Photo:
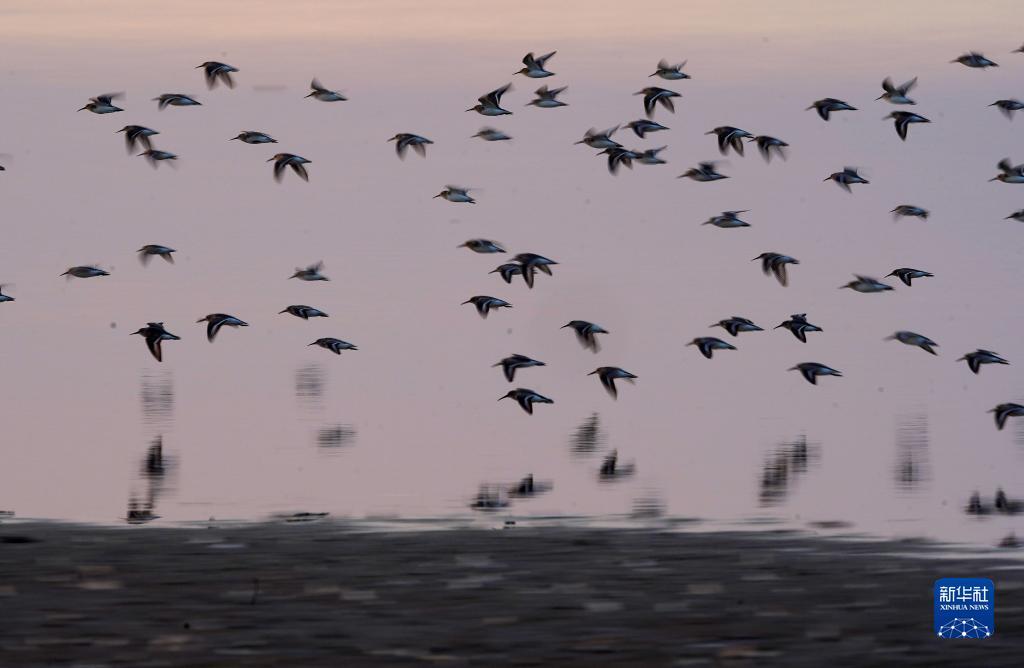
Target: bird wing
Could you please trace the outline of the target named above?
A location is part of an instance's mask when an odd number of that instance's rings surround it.
[[[224,318],[217,317],[208,321],[207,330],[207,335],[208,341],[213,342],[216,335],[225,322]]]
[[[542,69],[545,67],[546,61],[555,55],[558,51],[553,51],[543,55],[535,59],[536,64]]]
[[[158,362],[162,362],[162,349],[160,335],[159,333],[155,336],[151,334],[146,336],[145,339],[148,349]]]

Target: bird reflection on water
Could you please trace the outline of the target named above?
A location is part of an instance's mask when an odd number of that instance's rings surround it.
[[[763,466],[760,485],[759,499],[761,507],[776,505],[785,501],[792,486],[798,478],[807,472],[809,464],[817,462],[819,454],[817,446],[809,445],[805,435],[800,435],[795,441],[781,444],[768,456]]]
[[[920,491],[921,484],[930,480],[930,468],[928,456],[929,439],[927,414],[912,414],[899,417],[896,430],[896,463],[894,467],[894,479],[897,490],[904,493],[912,493]]]
[[[571,451],[574,455],[585,456],[592,454],[602,447],[607,438],[601,429],[599,414],[595,412],[583,421],[577,428],[570,438]]]
[[[141,465],[140,477],[145,487],[143,495],[132,494],[129,498],[126,520],[129,524],[141,524],[160,518],[155,513],[158,501],[167,489],[167,479],[169,474],[175,468],[173,459],[164,455],[163,448],[163,436],[157,436],[147,450]]]

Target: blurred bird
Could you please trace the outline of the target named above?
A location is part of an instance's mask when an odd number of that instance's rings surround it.
[[[736,350],[735,346],[716,337],[699,337],[686,344],[688,346],[692,345],[697,347],[701,354],[707,358],[712,360],[713,350]]]
[[[404,159],[406,151],[410,147],[422,157],[426,157],[426,144],[433,144],[433,141],[419,135],[408,133],[399,133],[387,141],[396,141],[396,153],[400,159]]]
[[[319,309],[305,305],[290,305],[277,314],[282,314],[287,313],[299,318],[306,320],[315,317],[327,317],[329,315]]]
[[[813,103],[806,110],[814,109],[822,119],[826,121],[830,120],[830,114],[834,112],[845,110],[856,110],[858,109],[841,100],[829,97],[818,100]]]
[[[643,95],[643,105],[648,118],[652,118],[654,113],[655,108],[659,103],[669,112],[674,113],[674,105],[672,98],[681,96],[673,91],[658,87],[646,87],[633,95]]]
[[[953,63],[959,63],[971,68],[977,68],[998,67],[997,63],[994,62],[985,57],[981,54],[976,52],[969,52],[950,62]]]
[[[632,170],[632,160],[641,158],[641,154],[631,150],[619,146],[605,149],[597,155],[608,154],[607,163],[608,171],[613,175],[617,174],[619,166],[623,165]]]
[[[511,304],[498,298],[480,295],[481,296],[475,296],[462,303],[462,305],[469,304],[474,305],[481,318],[486,318],[490,310],[504,307],[511,308]]]
[[[179,93],[166,93],[152,99],[158,102],[158,109],[162,110],[169,106],[201,106],[201,103],[196,100],[191,96]]]
[[[625,124],[625,127],[627,127],[634,131],[637,136],[643,139],[647,133],[660,131],[670,129],[667,127],[654,121],[645,119],[638,119]]]
[[[743,138],[754,138],[754,135],[744,130],[730,126],[719,126],[704,134],[716,134],[718,146],[722,155],[726,155],[730,147],[742,157],[744,153],[744,149]]]
[[[763,331],[763,329],[755,324],[749,319],[737,316],[734,316],[730,318],[721,320],[709,326],[712,327],[721,327],[734,337],[738,336],[738,333],[747,332]]]
[[[1013,403],[1003,403],[987,412],[995,413],[995,421],[999,430],[1003,429],[1008,418],[1012,416],[1020,417],[1024,415],[1024,405]]]
[[[655,148],[647,149],[638,154],[638,158],[635,158],[639,164],[652,165],[666,164],[665,160],[659,157],[659,153],[667,148],[667,145]]]
[[[204,71],[204,76],[209,89],[215,88],[218,82],[222,82],[229,88],[234,88],[234,82],[231,73],[240,71],[232,66],[224,63],[213,61],[207,61],[196,67],[196,69],[202,68]]]
[[[501,97],[511,88],[511,84],[507,84],[499,88],[478,98],[478,104],[465,111],[475,111],[480,114],[486,116],[492,116],[509,115],[513,112],[503,109],[500,105]]]
[[[982,349],[977,349],[976,351],[968,353],[955,361],[967,361],[969,368],[974,374],[978,374],[983,364],[994,364],[1009,365],[1009,362],[998,354],[994,352]]]
[[[850,184],[869,184],[870,182],[859,175],[857,168],[851,167],[844,167],[843,171],[833,173],[823,181],[833,180],[842,188],[848,192],[852,192]]]
[[[617,389],[614,381],[617,379],[624,379],[633,383],[637,376],[619,367],[605,366],[596,369],[587,375],[597,374],[602,385],[613,399],[617,399]]]
[[[87,110],[96,114],[105,114],[123,111],[123,109],[113,104],[113,100],[122,97],[123,93],[110,93],[90,98],[87,104],[77,111]]]
[[[608,331],[593,323],[580,320],[573,320],[560,328],[572,328],[576,335],[577,339],[584,348],[590,350],[595,353],[599,352],[600,346],[596,338],[596,334],[603,333],[608,333]]]
[[[885,277],[895,276],[899,278],[906,286],[912,286],[912,280],[916,278],[933,277],[934,275],[928,272],[911,268],[899,268],[894,270]]]
[[[159,132],[139,125],[128,125],[117,131],[118,133],[125,132],[125,141],[128,154],[134,150],[137,144],[148,150],[152,150],[152,144],[149,138],[154,135],[159,134]]]
[[[910,331],[898,331],[893,334],[885,338],[885,340],[897,340],[905,344],[919,347],[932,355],[938,355],[933,348],[939,345],[927,337]]]
[[[806,313],[800,314],[792,314],[788,320],[775,327],[775,329],[782,328],[788,329],[797,339],[804,343],[807,342],[806,334],[809,332],[823,332],[821,328],[808,322],[806,318]]]
[[[149,350],[153,356],[158,362],[162,362],[162,342],[166,340],[181,340],[179,337],[167,331],[162,322],[150,322],[144,327],[131,334],[134,335],[142,335]]]
[[[522,265],[515,263],[505,263],[488,273],[498,273],[500,276],[506,283],[511,284],[513,277],[522,273]]]
[[[0,284],[0,303],[11,302],[15,301],[15,298],[12,297],[3,293],[3,289],[7,286]]]
[[[159,162],[171,160],[170,161],[177,160],[178,156],[175,154],[165,151],[154,149],[150,149],[137,155],[140,156],[144,156],[154,169],[156,168]]]
[[[1012,120],[1013,116],[1013,112],[1024,109],[1024,103],[1016,99],[1000,99],[988,106],[996,106],[1007,118]]]
[[[244,131],[235,137],[232,137],[231,140],[239,140],[247,144],[256,144],[277,143],[277,141],[267,134],[259,131]]]
[[[873,278],[854,274],[856,280],[850,282],[840,287],[840,289],[848,288],[860,293],[875,293],[893,290],[892,287]]]
[[[884,120],[893,119],[895,128],[901,140],[906,141],[909,125],[913,123],[930,123],[930,120],[920,115],[914,113],[902,111],[894,111],[882,119]]]
[[[784,160],[787,158],[785,149],[789,146],[789,144],[777,138],[765,135],[749,138],[748,141],[752,141],[756,143],[761,154],[765,161],[770,163],[773,152]]]
[[[279,153],[266,161],[268,162],[274,162],[273,169],[273,174],[276,181],[281,182],[285,173],[286,169],[290,167],[302,180],[309,181],[308,172],[304,165],[312,162],[303,157],[289,153]]]
[[[490,127],[485,127],[480,129],[476,134],[471,137],[476,138],[480,138],[486,141],[492,142],[493,141],[506,141],[513,138],[501,131]]]
[[[786,265],[791,264],[799,264],[798,260],[789,256],[772,252],[765,252],[754,258],[751,261],[761,260],[762,270],[765,275],[774,274],[779,283],[784,287],[788,285],[788,278]]]
[[[1024,510],[1024,502],[1009,499],[1003,490],[1000,487],[995,494],[994,503],[994,508],[998,511],[1005,514],[1017,514]]]
[[[881,84],[885,92],[875,100],[885,100],[893,104],[902,105],[914,105],[917,103],[906,95],[916,86],[917,80],[917,76],[898,87],[894,85],[891,77],[886,77]]]
[[[618,466],[618,459],[617,450],[614,450],[605,457],[599,470],[599,478],[603,481],[611,480],[631,476],[635,471],[635,465],[631,463],[623,466]]]
[[[522,61],[525,66],[513,74],[521,74],[530,78],[543,78],[553,76],[555,73],[546,70],[545,66],[547,61],[558,52],[553,51],[536,58],[532,52],[527,54]]]
[[[798,370],[805,379],[810,383],[816,385],[818,376],[829,375],[831,376],[842,377],[842,373],[825,365],[815,362],[803,362],[789,369],[790,371],[794,370]]]
[[[701,225],[713,225],[720,228],[726,229],[744,227],[750,227],[749,223],[739,219],[738,215],[750,211],[748,210],[737,210],[733,211],[723,211],[721,214],[713,216]]]
[[[709,182],[729,178],[728,176],[721,174],[716,171],[716,162],[707,161],[698,163],[697,167],[688,170],[676,178],[690,178],[695,181],[700,182]]]
[[[692,78],[681,70],[686,65],[687,61],[683,60],[680,64],[670,65],[664,58],[658,62],[656,71],[648,77],[657,76],[666,80],[677,80]]]
[[[231,315],[220,313],[216,313],[205,316],[197,321],[197,323],[207,322],[207,335],[208,341],[213,342],[216,335],[223,326],[239,327],[249,326],[247,323]]]
[[[1007,216],[1003,219],[1010,219],[1015,220],[1019,222],[1024,222],[1024,209],[1020,209]]]
[[[304,281],[329,281],[330,279],[321,274],[324,265],[322,261],[303,268],[296,268],[295,273],[288,279],[295,278]]]
[[[470,189],[462,187],[448,185],[440,193],[434,196],[434,198],[442,198],[450,202],[459,203],[466,203],[475,204],[476,202],[468,193]]]
[[[911,205],[899,205],[890,212],[894,214],[894,219],[897,219],[901,217],[919,217],[923,219],[927,219],[930,213],[929,211],[920,207]]]
[[[553,400],[542,395],[532,390],[523,388],[519,388],[511,390],[503,396],[499,397],[499,401],[506,398],[514,399],[520,406],[525,411],[529,414],[533,415],[533,403],[539,403],[554,404]]]
[[[543,85],[535,91],[537,98],[528,102],[526,106],[536,106],[540,108],[554,108],[563,106],[567,106],[567,104],[557,99],[557,96],[568,88],[564,86],[550,90],[547,85]]]
[[[619,125],[603,131],[598,131],[594,128],[590,128],[585,134],[582,140],[575,142],[575,144],[584,144],[595,149],[602,149],[621,148],[621,144],[611,139],[612,135],[619,129]]]
[[[338,355],[340,355],[343,350],[357,351],[358,349],[354,344],[332,337],[323,337],[307,345],[309,346],[317,345]]]
[[[174,260],[172,254],[176,250],[166,246],[155,244],[149,244],[142,247],[136,251],[139,255],[140,262],[144,265],[148,264],[149,259],[153,256],[159,256],[169,263],[173,264]]]
[[[73,266],[59,276],[66,276],[70,279],[71,277],[80,278],[87,278],[105,276],[109,276],[109,272],[93,266]]]
[[[491,367],[501,366],[505,377],[508,382],[513,382],[517,370],[537,366],[546,366],[545,363],[520,354],[514,354],[504,358]]]
[[[469,239],[456,247],[461,248],[465,247],[474,252],[483,254],[500,253],[506,253],[505,249],[501,248],[496,242],[486,239]]]
[[[544,273],[550,276],[552,275],[551,266],[559,263],[543,256],[532,253],[519,253],[512,259],[521,265],[521,272],[528,287],[532,289],[534,282],[534,278],[535,270],[539,270]]]
[[[1001,173],[989,180],[992,181],[1000,181],[1006,183],[1017,184],[1024,183],[1024,164],[1018,165],[1012,165],[1009,158],[1005,158],[997,164],[997,168],[1001,170]]]
[[[310,85],[311,92],[305,96],[307,98],[312,97],[316,100],[326,102],[347,101],[347,97],[336,91],[327,89],[319,82],[317,78],[313,78]]]

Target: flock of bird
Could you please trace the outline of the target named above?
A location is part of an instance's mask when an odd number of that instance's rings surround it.
[[[658,154],[666,147],[630,150],[613,138],[622,125],[600,131],[591,127],[577,143],[606,155],[608,170],[615,175],[622,166],[665,164]],[[720,153],[743,156],[746,143],[754,144],[766,162],[786,158],[790,144],[780,138],[723,125],[706,132],[714,136]],[[678,92],[658,86],[647,86],[633,94],[642,97],[643,117],[623,125],[640,138],[670,129],[653,119],[658,111],[673,113]],[[532,289],[539,274],[552,276],[556,261],[535,253],[523,252],[491,271],[510,284],[519,277]],[[159,131],[139,125],[127,125],[120,129],[129,153],[137,150],[155,167],[179,156],[153,146]],[[294,153],[278,152],[266,161],[273,163],[273,178],[280,182],[290,169],[298,178],[308,182],[310,160]],[[756,257],[764,273],[786,287],[789,267],[799,265],[797,258],[770,250]],[[150,322],[136,331],[157,361],[163,361],[163,342],[180,340],[160,322]],[[483,95],[467,110],[492,119],[514,113],[501,106],[511,83]],[[898,86],[887,76],[877,100],[900,107],[917,105],[910,95],[918,83],[915,77]],[[221,85],[234,89],[237,68],[222,62],[208,61],[199,65],[209,90]],[[537,56],[527,53],[515,75],[537,80],[557,76],[548,67],[556,51]],[[609,332],[594,322],[574,319],[562,327],[571,329],[584,349],[599,353],[598,336]],[[434,141],[409,131],[391,136],[398,158],[405,158],[410,148],[423,158]],[[592,372],[612,398],[618,397],[617,381],[635,381],[638,376],[618,366],[600,366]],[[197,321],[206,324],[208,341],[213,342],[223,327],[242,328],[249,324],[229,313],[210,313]],[[513,400],[529,415],[537,404],[552,404],[553,400],[529,388],[517,387],[499,398]],[[824,97],[807,106],[826,123],[836,114],[858,110],[843,99]],[[567,88],[541,85],[526,106],[552,110],[568,104],[558,98]],[[813,385],[823,376],[842,377],[842,372],[817,361],[804,361],[790,367]],[[546,364],[523,354],[513,354],[496,363],[510,384],[518,371]],[[801,342],[823,329],[809,322],[806,314],[795,314],[774,328],[786,328]],[[920,114],[899,110],[888,114],[900,139],[906,142],[910,126],[932,122]],[[959,358],[977,375],[983,365],[1010,363],[997,353],[980,348]],[[122,94],[104,94],[92,98],[78,110],[103,115],[125,111],[115,103]],[[649,77],[675,83],[689,79],[685,61],[674,65],[662,59]],[[698,182],[714,182],[730,177],[719,172],[715,162],[705,161],[678,176]],[[733,337],[764,330],[748,318],[735,316],[713,323]],[[892,291],[894,287],[870,276],[856,275],[854,280],[840,287],[864,294]],[[735,350],[736,346],[715,336],[700,336],[688,343],[710,360],[716,351]],[[923,334],[900,330],[886,338],[936,354],[937,343]],[[869,182],[855,168],[846,167],[825,177],[846,191]],[[1024,183],[1024,164],[1014,165],[1008,158],[998,161],[998,173],[991,180],[1010,184]],[[493,311],[513,307],[508,301],[489,295],[476,295],[467,300],[484,319]],[[165,93],[153,98],[159,109],[203,106],[193,95]],[[349,98],[312,78],[307,98],[324,103],[344,102]],[[475,204],[470,188],[449,185],[433,197],[457,204]],[[703,223],[724,229],[749,227],[740,217],[744,210],[722,212]],[[143,263],[156,256],[172,264],[175,249],[159,244],[146,244],[137,251]],[[490,239],[470,239],[459,246],[480,254],[503,254],[506,250]],[[229,139],[252,145],[278,143],[267,131],[246,130]],[[1010,416],[1024,416],[1024,405],[1006,402],[992,409],[999,430]],[[915,280],[934,276],[927,271],[902,266],[889,273],[909,288]],[[330,336],[309,343],[335,353],[359,350],[354,344]],[[329,315],[314,306],[294,304],[279,312],[305,320]],[[302,281],[327,281],[321,262],[295,271],[290,278]],[[951,61],[970,68],[985,69],[998,64],[973,51]],[[108,272],[96,266],[72,266],[62,276],[85,279],[109,276]],[[472,136],[488,142],[506,141],[512,138],[500,129],[485,126]],[[920,207],[903,203],[892,210],[893,216],[927,218],[930,212]],[[1024,108],[1020,100],[1004,99],[991,103],[1008,116]],[[1006,217],[1024,223],[1024,208]],[[0,286],[0,302],[14,301]]]

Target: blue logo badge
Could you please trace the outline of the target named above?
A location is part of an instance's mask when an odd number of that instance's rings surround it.
[[[952,639],[982,639],[992,636],[995,631],[994,619],[995,589],[992,580],[984,578],[944,578],[935,581],[933,593],[934,597],[934,632],[939,638]]]

